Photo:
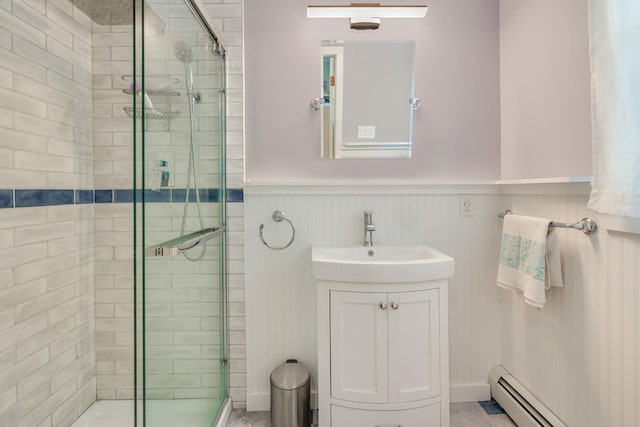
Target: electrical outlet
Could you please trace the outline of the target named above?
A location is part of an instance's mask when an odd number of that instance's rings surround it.
[[[460,216],[474,216],[475,212],[475,204],[472,196],[468,195],[461,195],[459,199],[459,212]]]
[[[375,134],[376,126],[370,125],[361,125],[359,126],[358,127],[358,138],[361,139],[373,139],[375,138]]]

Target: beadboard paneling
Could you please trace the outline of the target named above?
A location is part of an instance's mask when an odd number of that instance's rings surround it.
[[[640,397],[638,387],[640,383],[640,345],[640,235],[611,231],[606,238],[607,242],[607,285],[608,290],[607,305],[607,346],[609,353],[607,369],[609,414],[608,425],[633,426],[640,426]]]
[[[498,195],[467,188],[444,192],[425,186],[421,190],[396,188],[379,189],[377,194],[365,186],[357,191],[338,191],[333,195],[321,186],[306,188],[306,194],[277,186],[262,188],[248,186],[245,190],[245,249],[247,356],[247,406],[249,410],[269,409],[269,377],[271,370],[289,358],[296,358],[312,372],[313,377],[316,373],[316,287],[311,264],[311,247],[317,245],[355,245],[363,243],[363,210],[372,210],[377,229],[374,235],[375,245],[408,245],[425,243],[454,257],[456,264],[455,274],[450,283],[450,356],[452,389],[460,396],[487,398],[486,383],[490,367],[500,361],[499,290],[494,286],[501,224],[496,217],[499,208]],[[272,245],[277,246],[288,242],[291,230],[286,223],[276,223],[270,218],[274,210],[283,210],[296,226],[296,239],[290,248],[282,251],[271,251],[259,241],[258,226],[264,224],[264,237]],[[459,195],[474,192],[475,217],[459,217]]]
[[[523,304],[518,297],[511,295],[502,296],[502,357],[504,366],[569,426],[640,426],[638,386],[640,382],[639,372],[640,312],[639,288],[640,236],[636,234],[610,230],[606,219],[586,210],[587,197],[536,196],[532,195],[511,195],[505,198],[505,206],[517,213],[551,218],[558,221],[572,222],[589,215],[598,221],[599,229],[597,235],[589,236],[573,230],[558,230],[562,256],[565,289],[551,289],[545,309],[536,310]]]

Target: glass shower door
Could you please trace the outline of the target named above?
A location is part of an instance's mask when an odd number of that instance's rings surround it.
[[[143,405],[141,417],[145,426],[160,427],[169,426],[208,427],[214,424],[226,396],[225,291],[225,193],[224,146],[225,66],[222,48],[194,12],[194,6],[183,0],[145,1],[142,26],[141,78],[140,86],[135,86],[141,118],[141,156],[139,160],[141,187],[141,245],[144,249],[141,278],[138,282],[139,320],[138,388]]]

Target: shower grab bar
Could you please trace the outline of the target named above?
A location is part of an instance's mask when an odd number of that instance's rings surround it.
[[[550,227],[561,228],[569,228],[579,230],[588,235],[594,234],[597,230],[597,225],[596,221],[588,217],[586,217],[575,223],[567,223],[552,221],[549,225]],[[509,208],[507,210],[499,214],[498,213],[498,218],[503,219],[505,216],[513,213]]]
[[[176,256],[183,252],[201,245],[210,240],[222,235],[225,231],[224,227],[217,228],[207,228],[164,242],[152,247],[147,248],[145,251],[145,255],[150,257],[169,256]]]

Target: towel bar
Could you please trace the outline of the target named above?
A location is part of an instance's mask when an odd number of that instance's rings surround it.
[[[597,225],[596,221],[590,218],[586,217],[575,223],[569,223],[557,222],[553,221],[550,223],[550,227],[563,228],[570,228],[582,231],[584,233],[589,235],[594,234],[597,230]],[[502,219],[506,216],[513,213],[511,210],[507,209],[507,210],[498,214],[498,217]]]

